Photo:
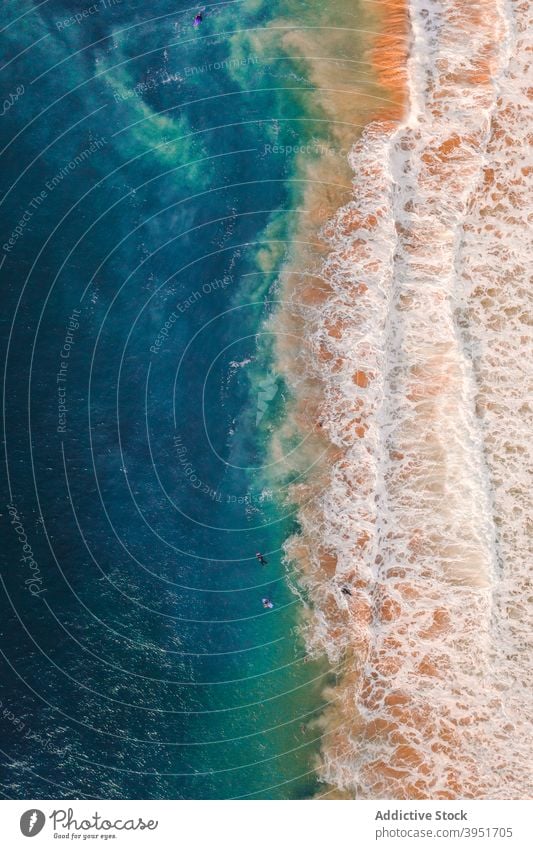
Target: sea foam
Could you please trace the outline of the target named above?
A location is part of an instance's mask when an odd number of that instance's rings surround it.
[[[317,431],[308,446],[320,449],[327,461],[293,489],[302,531],[288,542],[287,551],[310,598],[311,612],[305,632],[310,653],[324,652],[344,669],[325,716],[320,776],[331,792],[364,798],[520,798],[530,796],[531,671],[526,650],[531,632],[526,528],[529,407],[525,396],[531,344],[525,253],[527,241],[527,124],[532,115],[525,87],[532,30],[526,1],[411,0],[409,7],[408,111],[400,122],[380,116],[366,127],[348,157],[354,173],[353,198],[330,219],[322,232],[330,251],[308,274],[317,297],[311,297],[308,282],[279,321],[303,328],[305,356],[291,362],[281,347],[280,365],[299,400],[295,413],[298,426]]]

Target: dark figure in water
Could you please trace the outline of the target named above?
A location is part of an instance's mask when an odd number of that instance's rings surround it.
[[[256,555],[257,560],[258,560],[261,565],[267,565],[268,562],[264,556],[259,552],[257,552]]]
[[[192,24],[196,27],[197,27],[202,23],[203,19],[203,18],[202,14],[197,14],[194,19],[194,23]]]
[[[352,594],[350,590],[346,587],[342,587],[341,592],[345,595],[351,596]]]

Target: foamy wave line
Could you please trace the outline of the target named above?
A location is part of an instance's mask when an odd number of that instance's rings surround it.
[[[368,126],[349,157],[355,176],[354,200],[340,210],[323,232],[332,247],[320,276],[329,294],[311,320],[306,310],[309,379],[322,382],[320,419],[337,456],[324,490],[300,508],[302,535],[288,542],[288,553],[301,568],[301,581],[312,597],[313,613],[306,633],[310,651],[325,651],[333,662],[348,656],[351,668],[337,688],[337,706],[324,722],[344,729],[328,735],[323,750],[321,779],[349,795],[370,798],[524,797],[530,794],[531,678],[524,653],[525,536],[519,527],[524,495],[519,457],[527,446],[526,412],[518,416],[519,395],[512,383],[525,384],[519,346],[498,322],[493,295],[483,304],[486,286],[496,289],[503,274],[517,332],[526,335],[526,272],[515,237],[520,219],[511,215],[513,201],[526,208],[523,127],[530,109],[525,93],[528,6],[525,2],[414,0],[410,4],[411,46],[408,70],[410,113],[400,126],[378,121]],[[494,161],[499,176],[497,209],[492,208],[486,168]],[[508,453],[504,415],[514,414]],[[513,169],[505,174],[505,151],[512,149]]]

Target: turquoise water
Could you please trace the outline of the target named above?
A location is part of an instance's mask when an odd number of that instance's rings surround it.
[[[288,396],[272,360],[272,334],[265,323],[277,306],[276,274],[288,252],[300,190],[286,181],[294,174],[294,158],[267,149],[305,143],[316,134],[322,116],[300,66],[260,33],[278,16],[301,11],[312,17],[312,7],[240,2],[208,5],[200,28],[191,26],[196,8],[168,2],[102,4],[91,13],[83,2],[11,3],[5,19],[3,91],[19,93],[3,114],[2,205],[3,351],[5,355],[5,500],[17,513],[3,509],[4,542],[2,613],[2,792],[6,797],[250,798],[305,798],[317,791],[314,771],[321,733],[313,722],[320,713],[327,672],[319,662],[303,663],[305,649],[298,633],[302,602],[288,587],[280,547],[297,526],[283,492],[273,488],[268,445]],[[33,560],[21,561],[21,527]],[[258,549],[267,555],[267,568],[256,563]],[[265,595],[274,601],[274,610],[262,609]]]

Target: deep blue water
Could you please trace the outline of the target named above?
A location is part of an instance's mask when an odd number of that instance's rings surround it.
[[[273,369],[270,337],[263,324],[276,306],[276,274],[290,239],[295,192],[289,188],[290,159],[265,154],[265,144],[306,140],[307,92],[296,90],[292,63],[281,55],[275,66],[253,50],[253,30],[267,26],[278,10],[271,4],[223,3],[205,7],[202,27],[191,27],[197,9],[181,3],[112,2],[83,17],[90,3],[16,0],[4,15],[2,89],[5,97],[22,89],[1,117],[2,267],[5,424],[1,637],[1,791],[6,797],[229,798],[302,798],[315,793],[314,766],[319,732],[307,726],[321,708],[324,667],[302,661],[305,651],[298,634],[300,600],[288,588],[279,548],[296,526],[289,506],[268,486],[268,438],[283,409],[284,385]],[[267,554],[268,567],[261,567],[254,557],[258,549]],[[264,595],[276,602],[273,610],[262,610]]]

